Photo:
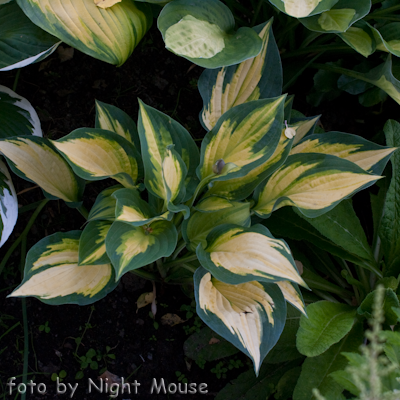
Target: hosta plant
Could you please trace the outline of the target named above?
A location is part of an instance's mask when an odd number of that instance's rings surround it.
[[[302,152],[302,142],[293,148],[296,128],[286,128],[284,117],[285,95],[274,98],[254,101],[237,106],[223,114],[205,137],[199,151],[186,129],[166,115],[141,103],[137,131],[134,123],[120,110],[102,103],[97,104],[96,128],[81,128],[56,141],[28,136],[7,138],[0,142],[0,148],[14,172],[39,184],[49,198],[62,198],[71,205],[80,207],[83,181],[113,177],[119,184],[100,193],[88,216],[88,223],[82,230],[54,234],[40,241],[28,252],[23,282],[10,296],[34,296],[49,304],[89,304],[103,297],[115,288],[124,273],[133,272],[150,279],[185,284],[193,275],[198,313],[205,323],[252,358],[257,373],[263,359],[279,338],[285,323],[287,300],[304,313],[303,299],[297,285],[308,287],[297,271],[292,254],[286,242],[273,236],[268,229],[268,219],[252,224],[252,216],[266,218],[275,210],[286,205],[293,206],[306,216],[321,215],[349,196],[379,179],[383,160],[394,150],[379,147],[354,136],[333,133],[321,135],[314,140],[321,146],[348,146],[345,139],[355,142],[352,153],[357,153],[356,162],[335,155],[320,153]]]
[[[187,130],[172,118],[141,102],[137,126],[128,115],[114,106],[97,101],[95,128],[81,128],[58,140],[25,135],[8,137],[0,140],[0,149],[12,170],[21,177],[40,185],[47,199],[61,199],[88,217],[84,229],[50,235],[34,245],[27,255],[23,281],[10,296],[20,297],[33,296],[48,304],[91,304],[113,290],[125,273],[134,273],[151,280],[179,284],[193,284],[199,315],[206,324],[250,357],[257,375],[262,361],[279,339],[285,324],[287,301],[304,314],[305,309],[299,285],[308,290],[308,285],[298,272],[291,250],[284,240],[274,237],[268,228],[270,215],[284,206],[290,206],[306,218],[319,217],[333,209],[344,199],[377,181],[394,148],[379,146],[353,135],[336,132],[312,134],[318,118],[305,118],[290,109],[293,99],[280,94],[281,73],[279,56],[269,22],[253,29],[263,44],[258,56],[234,66],[205,71],[199,86],[204,100],[203,123],[209,129],[199,149]],[[85,182],[113,178],[118,184],[102,191],[88,213],[81,204]]]

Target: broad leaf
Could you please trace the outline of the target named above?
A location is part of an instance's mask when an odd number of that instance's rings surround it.
[[[40,121],[38,116],[31,104],[27,100],[8,88],[0,85],[0,138],[5,138],[15,136],[30,135],[43,136]]]
[[[203,213],[207,213],[224,210],[225,209],[234,207],[234,202],[231,201],[225,198],[217,196],[211,196],[203,199],[198,202],[194,207],[194,209]]]
[[[189,250],[195,251],[200,242],[205,247],[207,243],[205,239],[214,227],[224,224],[233,224],[246,227],[250,227],[250,203],[232,202],[230,207],[210,212],[194,212],[189,219],[183,222],[182,229],[182,235],[186,242]],[[209,199],[214,199],[214,197],[210,197]]]
[[[368,23],[363,20],[357,22],[346,31],[339,34],[338,35],[342,40],[355,50],[361,54],[365,57],[367,57],[375,52],[376,48],[376,42],[373,29]]]
[[[115,221],[115,215],[116,199],[111,195],[116,191],[124,187],[121,185],[116,185],[106,189],[99,193],[94,204],[89,213],[88,217],[88,221],[102,220],[109,221]]]
[[[230,382],[219,392],[215,398],[215,400],[261,400],[270,399],[272,395],[276,392],[276,388],[283,374],[293,367],[294,363],[286,363],[279,365],[269,365],[263,362],[258,376],[256,376],[252,370],[248,370],[242,373],[235,379]]]
[[[268,0],[280,10],[293,17],[302,18],[322,13],[322,12],[330,10],[339,0]]]
[[[383,307],[384,314],[385,318],[385,323],[388,325],[395,325],[398,320],[396,312],[392,309],[395,307],[399,307],[400,305],[399,300],[395,292],[391,288],[386,288],[384,292]],[[376,296],[376,289],[368,294],[361,304],[357,310],[358,314],[366,316],[368,318],[372,318],[373,312],[373,307],[374,299]]]
[[[263,47],[258,55],[239,64],[218,69],[205,69],[199,79],[198,84],[199,91],[203,100],[203,109],[200,115],[200,120],[202,124],[207,130],[211,130],[216,124],[219,118],[228,110],[238,105],[249,101],[279,96],[282,91],[282,68],[278,49],[272,33],[272,19],[266,23],[253,28],[259,35],[263,42]]]
[[[224,181],[215,181],[206,193],[205,196],[222,196],[227,199],[236,200],[241,200],[246,198],[253,192],[256,187],[282,165],[285,161],[292,147],[292,145],[295,139],[288,139],[282,132],[278,145],[270,158],[266,161],[248,172],[245,176]]]
[[[78,265],[110,264],[110,260],[106,253],[105,238],[111,226],[111,222],[105,221],[91,221],[85,227],[80,238],[79,245],[79,254]]]
[[[174,0],[165,6],[158,17],[158,27],[162,34],[167,49],[205,68],[218,68],[224,66],[233,65],[255,56],[261,51],[262,41],[253,29],[245,27],[239,28],[237,32],[234,32],[235,23],[233,15],[229,8],[218,0],[193,0],[189,2],[182,0]]]
[[[29,20],[15,1],[4,4],[0,3],[0,51],[1,55],[0,64],[0,71],[6,71],[23,67],[36,62],[40,61],[52,53],[57,47],[61,43],[59,39],[49,34],[41,29]]]
[[[297,347],[299,352],[309,357],[314,357],[323,353],[333,345],[341,340],[352,328],[355,321],[356,313],[356,309],[346,304],[334,303],[327,301],[321,301],[307,305],[307,311],[308,317],[302,316],[300,320],[300,327],[297,336]]]
[[[380,146],[361,137],[356,135],[338,132],[330,132],[326,133],[310,135],[306,137],[292,149],[290,154],[307,153],[320,153],[333,155],[351,161],[366,171],[373,174],[380,175],[387,163],[391,155],[396,149],[391,147]]]
[[[279,286],[286,301],[296,308],[305,315],[307,316],[303,298],[300,290],[297,284],[287,281],[280,281],[275,283]]]
[[[24,272],[24,278],[21,284],[11,293],[10,297],[24,297],[31,296],[36,297],[45,303],[54,305],[65,304],[74,304],[83,305],[90,304],[104,297],[116,287],[115,275],[111,264],[78,266],[78,257],[79,239],[82,231],[72,231],[65,233],[57,233],[44,238],[31,248],[27,255]]]
[[[93,0],[74,0],[54,1],[50,2],[46,0],[17,0],[18,4],[33,23],[73,47],[93,57],[118,66],[122,65],[128,58],[134,49],[151,25],[152,21],[152,14],[149,5],[137,3],[131,0],[123,0],[112,7],[105,9],[96,6]]]
[[[331,242],[340,246],[348,252],[366,260],[369,260],[372,264],[376,264],[374,258],[363,229],[357,216],[355,213],[350,200],[346,200],[338,204],[335,208],[320,216],[315,218],[308,218],[302,215],[298,212],[296,213],[320,232],[324,236],[331,240]]]
[[[258,224],[248,228],[230,224],[216,226],[206,238],[207,248],[200,244],[197,248],[197,256],[203,267],[210,271],[218,279],[229,284],[237,284],[254,280],[259,280],[267,282],[274,282],[287,280],[308,287],[298,273],[289,248],[285,241],[276,239],[271,235],[267,228]]]
[[[312,219],[304,218],[290,208],[282,208],[272,214],[270,218],[269,218],[261,223],[265,224],[275,236],[289,238],[298,241],[303,241],[305,240],[323,250],[346,260],[365,267],[366,259],[360,257],[347,251],[335,242],[332,241],[323,235],[308,222]],[[326,214],[329,218],[330,211]]]
[[[169,202],[166,184],[164,178],[171,182],[177,179],[182,180],[180,176],[184,169],[181,160],[185,164],[187,171],[187,177],[184,184],[178,185],[180,193],[178,197],[185,196],[185,199],[178,199],[183,201],[192,195],[197,184],[195,174],[195,170],[199,160],[198,148],[190,135],[184,127],[165,114],[151,107],[146,105],[140,101],[140,110],[138,122],[138,128],[141,144],[142,154],[145,171],[145,184],[147,189],[154,195],[162,199],[167,203]],[[171,155],[167,148],[172,149],[168,146],[174,146],[173,149],[179,157]],[[165,158],[172,157],[179,163],[179,168],[171,158],[164,164]],[[186,186],[186,197],[184,190]],[[175,165],[178,169],[174,168]]]
[[[392,179],[386,196],[382,219],[379,231],[379,236],[382,242],[382,247],[385,259],[385,268],[384,272],[386,276],[397,276],[400,272],[400,155],[397,151],[392,158]],[[400,124],[396,121],[390,119],[385,125],[384,130],[386,137],[387,145],[400,147]]]
[[[106,249],[116,272],[116,280],[119,280],[122,275],[131,270],[137,269],[149,264],[161,258],[170,256],[175,249],[177,241],[177,232],[175,227],[170,221],[156,221],[146,226],[135,227],[122,222],[115,221],[112,225],[106,237]]]
[[[135,189],[121,189],[113,193],[112,197],[116,198],[115,217],[116,221],[121,221],[133,226],[140,226],[147,225],[156,220],[170,220],[174,214],[167,212],[162,215],[157,215],[154,209],[145,201],[141,198],[139,192]]]
[[[372,28],[373,30],[374,37],[377,43],[377,49],[390,53],[398,57],[400,56],[400,51],[399,38],[398,31],[399,33],[400,23],[398,22],[394,22],[392,23],[386,24],[377,30],[377,29]]]
[[[295,136],[293,142],[293,146],[296,146],[306,135],[310,135],[314,133],[315,126],[321,116],[316,116],[314,117],[299,117],[291,118],[289,127],[295,129]]]
[[[278,341],[274,347],[269,353],[266,358],[264,363],[274,364],[274,365],[304,357],[298,351],[296,345],[296,337],[299,326],[301,316],[300,312],[289,304],[287,304],[287,314],[286,319],[285,326],[281,335]]]
[[[257,376],[261,364],[266,355],[276,343],[284,327],[286,314],[286,303],[278,287],[274,284],[260,283],[255,281],[234,285],[227,284],[217,280],[206,270],[199,268],[196,272],[194,278],[197,313],[206,324],[216,332],[234,345],[251,358]]]
[[[57,141],[52,142],[68,162],[77,175],[84,179],[91,180],[100,180],[109,177],[113,178],[126,187],[134,187],[136,182],[142,174],[142,167],[140,161],[140,155],[130,142],[117,134],[112,132],[94,128],[81,128],[75,130]]]
[[[12,232],[17,220],[18,216],[18,205],[17,196],[9,173],[5,164],[0,160],[0,247],[4,244]]]
[[[320,15],[300,19],[301,23],[310,30],[325,33],[333,33],[346,32],[351,25],[365,16],[369,13],[371,6],[371,0],[339,0],[330,10],[322,12]]]
[[[336,68],[338,73],[342,73],[351,77],[357,79],[367,82],[374,85],[378,88],[382,90],[390,96],[395,101],[400,105],[400,82],[394,76],[392,72],[392,66],[391,55],[389,55],[384,63],[372,69],[368,73],[363,73],[355,71],[342,68]]]
[[[242,177],[246,175],[255,168],[266,162],[273,154],[277,147],[281,136],[285,95],[277,98],[254,101],[240,105],[226,112],[219,120],[216,126],[208,132],[202,142],[200,164],[197,170],[197,175],[201,181],[207,180],[220,181]],[[221,171],[215,171],[215,166],[220,162],[233,167],[229,172],[221,174]]]
[[[47,139],[34,136],[21,136],[0,141],[0,150],[6,157],[12,171],[22,178],[37,184],[44,190],[45,194],[49,194],[51,199],[58,198],[62,199],[72,206],[79,206],[84,187],[84,183],[78,178],[77,178],[68,164],[54,148],[51,142]]]
[[[123,111],[116,107],[96,100],[96,114],[95,127],[99,129],[111,131],[123,137],[133,144],[138,152],[140,152],[140,142],[135,122]]]
[[[194,360],[200,364],[200,362],[212,361],[231,356],[239,352],[239,350],[223,338],[208,327],[207,326],[191,335],[184,343],[183,347],[185,355],[186,356]]]
[[[355,164],[347,160],[331,155],[301,153],[289,156],[284,165],[269,178],[266,184],[261,184],[255,194],[257,201],[254,210],[261,217],[266,218],[275,210],[284,206],[291,205],[296,207],[306,216],[312,218],[323,214],[331,209],[343,199],[366,187],[372,185],[380,176],[372,175],[367,173]]]
[[[356,324],[347,336],[344,337],[340,342],[335,344],[322,354],[316,357],[307,358],[302,366],[302,371],[293,394],[293,400],[316,400],[312,393],[313,388],[317,388],[322,395],[330,394],[329,400],[338,400],[344,398],[340,396],[343,390],[341,386],[334,381],[330,374],[335,371],[340,370],[345,368],[347,364],[347,359],[341,353],[347,351],[352,351],[356,352],[363,341],[363,333],[362,324]]]

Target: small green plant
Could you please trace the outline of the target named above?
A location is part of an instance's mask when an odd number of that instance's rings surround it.
[[[349,360],[349,365],[343,370],[339,370],[332,373],[332,376],[338,384],[355,396],[360,400],[398,400],[400,395],[400,368],[398,356],[400,353],[400,332],[389,330],[384,331],[382,325],[385,320],[384,306],[385,288],[381,285],[376,290],[373,305],[372,317],[369,321],[370,329],[365,332],[365,336],[367,343],[362,345],[360,349],[361,354],[354,352],[349,352],[341,353]],[[317,389],[313,389],[313,393],[317,400],[326,400]],[[396,308],[395,311],[400,322],[400,308]],[[329,395],[328,391],[325,395]]]
[[[226,364],[222,361],[221,361],[217,363],[215,367],[213,367],[210,371],[215,374],[218,379],[225,379],[226,377],[226,373],[228,370],[224,365]]]
[[[45,324],[40,325],[38,329],[39,329],[40,333],[41,332],[45,331],[43,332],[48,333],[50,332],[50,327],[47,325],[49,324],[47,320],[45,323]]]
[[[230,359],[228,364],[227,367],[229,370],[236,369],[240,368],[244,366],[243,362],[236,357],[237,358],[232,359]]]
[[[186,378],[184,374],[179,371],[175,371],[175,374],[178,379],[178,381],[184,383],[188,383],[188,379]]]
[[[58,373],[54,372],[51,376],[51,380],[54,382],[57,381],[57,377],[61,383],[66,376],[67,376],[67,372],[64,370],[62,370]]]

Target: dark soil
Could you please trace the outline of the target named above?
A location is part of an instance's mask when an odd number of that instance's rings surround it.
[[[190,360],[185,359],[183,344],[188,336],[184,331],[197,329],[195,316],[183,324],[172,327],[157,325],[149,316],[149,307],[136,311],[136,301],[141,294],[152,290],[152,284],[127,273],[116,289],[105,298],[91,306],[49,306],[36,299],[26,299],[29,336],[29,379],[46,384],[46,394],[28,394],[27,399],[67,399],[69,395],[56,395],[56,384],[50,378],[51,374],[63,370],[68,373],[63,383],[79,384],[73,399],[107,399],[107,395],[96,392],[88,394],[88,378],[96,382],[101,370],[105,368],[111,372],[132,382],[136,379],[141,384],[137,394],[120,396],[125,399],[211,398],[232,379],[249,368],[245,357],[241,358],[244,364],[242,368],[228,371],[226,379],[217,379],[216,374],[211,372],[216,363],[207,363],[203,369]],[[39,114],[45,137],[57,139],[80,127],[93,127],[95,115],[94,99],[118,106],[137,121],[138,107],[137,97],[181,122],[198,140],[205,134],[197,118],[203,104],[195,85],[202,69],[168,52],[165,48],[158,30],[154,26],[127,62],[119,69],[75,51],[71,60],[62,63],[56,53],[43,62],[26,67],[21,71],[16,91],[30,101]],[[0,279],[0,393],[4,393],[3,398],[15,398],[6,394],[6,382],[11,377],[17,377],[16,382],[22,382],[24,339],[21,299],[5,298],[21,280],[19,247],[10,259]],[[304,93],[295,99],[295,107],[309,116],[323,112],[322,123],[325,129],[349,132],[372,138],[383,125],[375,126],[376,116],[345,94],[339,99],[314,110],[305,103],[305,94],[312,86],[311,74],[298,85],[297,93]],[[30,231],[27,245],[28,249],[46,235],[80,228],[85,221],[77,211],[69,209],[62,201],[52,201],[44,208]],[[208,394],[178,395],[150,394],[151,380],[165,378],[165,383],[178,382],[176,371],[184,374],[189,382],[208,384]],[[186,312],[181,310],[181,305],[190,305],[192,301],[178,286],[158,286],[158,311],[156,322],[166,313],[174,313],[186,320]],[[13,175],[20,206],[24,206],[43,199],[41,190]],[[83,369],[84,377],[78,381],[75,377],[82,367],[73,354],[77,347],[76,338],[83,338],[77,352],[82,357],[90,348],[95,350],[102,356],[97,365]],[[28,211],[21,215],[13,233],[1,251],[0,260],[23,230],[32,213]],[[88,185],[85,195],[85,206],[90,208],[100,190],[113,182],[109,180]],[[0,74],[0,84],[12,88],[16,75],[16,70]],[[105,356],[108,346],[115,359]],[[47,324],[49,332],[41,331],[39,326]],[[350,98],[352,107],[342,107]]]

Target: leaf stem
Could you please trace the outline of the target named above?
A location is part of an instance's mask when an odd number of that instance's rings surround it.
[[[186,243],[184,239],[181,239],[181,240],[177,245],[176,249],[171,258],[173,260],[177,259],[176,258],[182,250],[186,247]]]
[[[13,89],[11,89],[15,92],[17,88],[20,75],[21,71],[21,68],[19,68],[16,73],[15,80],[14,78]]]
[[[89,215],[89,213],[87,209],[85,208],[83,204],[81,206],[77,207],[77,209],[83,217],[87,220]]]
[[[190,254],[189,252],[189,254],[179,259],[178,259],[165,263],[164,266],[168,266],[168,268],[169,268],[175,265],[179,265],[188,262],[193,261],[197,259],[197,255],[192,253]]]
[[[312,291],[321,298],[334,303],[339,303],[339,301],[335,298],[327,293],[326,292],[315,289]]]
[[[162,282],[162,280],[156,275],[150,272],[141,269],[138,269],[129,271],[131,273],[140,277],[144,279],[151,280],[158,282]]]
[[[291,58],[311,53],[318,53],[328,51],[332,51],[349,52],[353,52],[354,50],[348,46],[346,45],[318,45],[314,46],[311,46],[307,48],[297,50],[281,54],[281,59],[283,60],[284,59]]]
[[[26,384],[27,382],[28,365],[29,349],[29,337],[28,322],[27,313],[26,298],[22,298],[21,302],[22,304],[23,327],[24,335],[24,342],[23,365],[23,370],[22,383]],[[25,263],[27,239],[25,234],[21,244],[21,259],[20,263],[21,275],[23,276],[24,267]],[[21,396],[21,400],[26,400],[26,390]]]

